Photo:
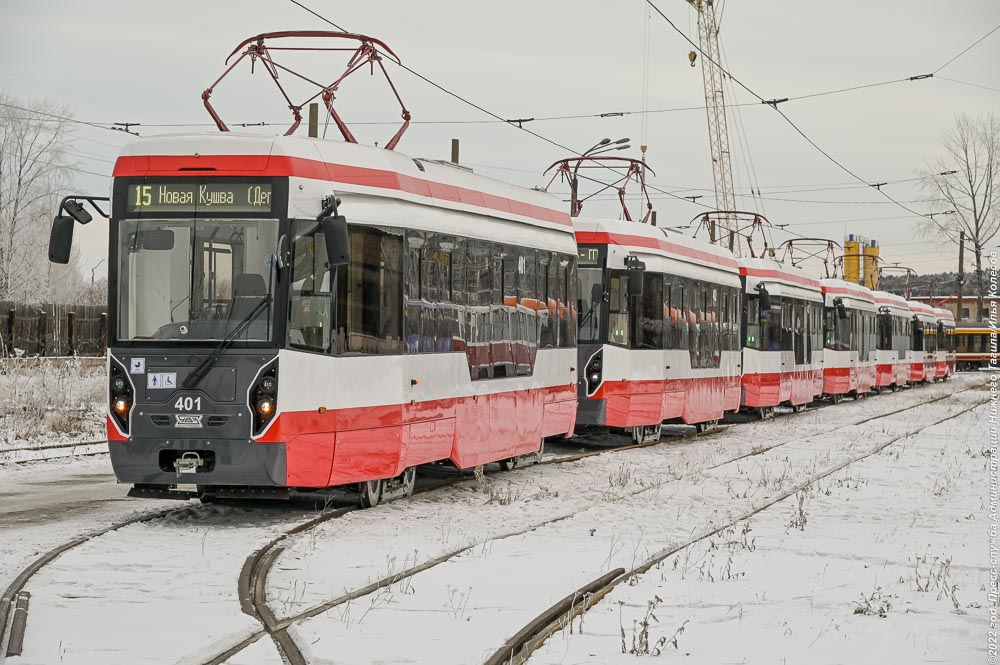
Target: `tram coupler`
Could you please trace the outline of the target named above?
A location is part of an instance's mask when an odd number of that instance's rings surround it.
[[[175,472],[178,478],[183,474],[192,474],[197,473],[205,467],[207,463],[206,460],[201,457],[200,453],[193,451],[186,451],[181,456],[174,460]]]

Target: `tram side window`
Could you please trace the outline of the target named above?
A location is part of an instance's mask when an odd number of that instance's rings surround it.
[[[828,307],[825,312],[826,316],[825,331],[825,348],[837,351],[848,351],[852,349],[852,332],[857,316],[857,312],[853,310],[847,310],[848,319],[839,319],[836,307]]]
[[[492,364],[490,358],[490,348],[492,340],[492,316],[493,284],[492,263],[489,244],[476,240],[469,240],[466,245],[467,261],[468,266],[466,274],[467,282],[468,316],[468,340],[466,351],[472,380],[487,379],[493,376]]]
[[[326,260],[325,237],[318,222],[312,221],[295,221],[292,254],[288,342],[291,347],[324,353],[330,348],[333,305],[329,271]]]
[[[806,331],[805,320],[806,305],[802,301],[796,300],[792,302],[792,330],[794,346],[794,362],[800,365],[806,362],[805,351],[806,353]]]
[[[621,346],[628,346],[630,341],[628,295],[627,290],[627,274],[623,271],[611,271],[609,283],[609,308],[608,343]]]
[[[688,296],[687,290],[680,278],[672,278],[670,301],[672,312],[675,321],[674,338],[674,342],[671,348],[678,350],[688,350],[690,327],[687,314],[687,308],[685,300]]]
[[[547,252],[539,252],[538,280],[539,306],[539,337],[538,348],[543,349],[557,347],[557,314],[554,304],[555,285],[558,281],[555,271],[558,261],[555,255]]]
[[[663,279],[661,274],[646,272],[643,279],[644,283],[638,315],[637,348],[644,349],[663,349]]]
[[[745,347],[751,349],[759,349],[762,342],[762,338],[761,334],[762,330],[762,316],[759,299],[756,295],[747,295],[746,331],[746,338],[744,342]]]
[[[337,285],[337,308],[334,326],[336,333],[336,352],[385,355],[401,353],[403,349],[401,312],[402,292],[401,274],[403,238],[401,231],[372,227],[355,227],[350,230],[351,264],[338,268]]]
[[[783,304],[780,298],[772,297],[770,299],[771,308],[768,310],[761,310],[761,317],[764,327],[763,335],[764,343],[762,349],[766,351],[778,351],[782,350],[783,308]]]
[[[577,293],[576,266],[577,257],[573,255],[563,255],[559,257],[560,273],[560,292],[565,304],[560,313],[560,321],[559,344],[560,348],[574,348],[577,344],[578,316],[577,305],[580,294]]]

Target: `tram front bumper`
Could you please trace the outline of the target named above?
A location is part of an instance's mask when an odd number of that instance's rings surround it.
[[[127,441],[109,441],[109,450],[116,477],[120,482],[144,485],[163,485],[186,484],[206,486],[248,486],[285,487],[287,476],[286,448],[284,443],[254,443],[244,439],[214,439],[210,440],[188,439],[156,439],[134,438]]]

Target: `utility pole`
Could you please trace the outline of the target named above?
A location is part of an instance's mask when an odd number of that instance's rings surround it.
[[[962,321],[964,286],[964,253],[965,235],[964,230],[960,230],[960,235],[959,250],[957,283],[957,304],[956,321]]]

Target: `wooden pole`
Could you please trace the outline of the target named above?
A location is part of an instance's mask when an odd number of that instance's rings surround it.
[[[964,254],[965,234],[963,229],[960,233],[957,283],[957,302],[956,321],[962,321],[964,287]]]

